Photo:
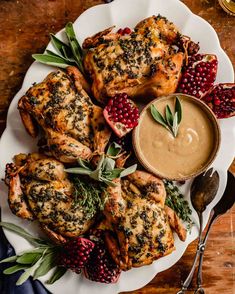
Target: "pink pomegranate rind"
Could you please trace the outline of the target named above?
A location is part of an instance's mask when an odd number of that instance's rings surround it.
[[[109,100],[107,105],[104,109],[103,114],[107,122],[117,136],[120,138],[124,136],[131,131],[134,127],[138,125],[139,115],[139,111],[137,107],[132,100],[129,99],[127,94],[123,93],[122,94],[118,94]]]
[[[217,118],[226,118],[231,117],[235,115],[235,84],[233,83],[223,83],[216,85],[212,88],[202,97],[202,101],[204,101],[212,110],[215,114]]]
[[[182,75],[179,83],[177,92],[194,96],[200,98],[208,92],[208,91],[213,85],[216,78],[218,61],[216,55],[210,54],[198,54],[191,56],[189,56],[188,61],[188,65],[183,66]]]

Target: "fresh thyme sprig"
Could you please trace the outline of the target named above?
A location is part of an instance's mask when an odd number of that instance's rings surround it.
[[[104,184],[97,182],[90,182],[88,185],[87,181],[86,181],[81,178],[75,177],[73,175],[72,181],[74,185],[75,190],[74,201],[73,207],[76,208],[77,206],[82,207],[86,214],[86,217],[90,219],[91,218],[98,212],[96,211],[102,211],[104,208],[105,203],[107,199],[106,194],[107,194],[106,190],[106,186]]]
[[[73,28],[73,24],[70,22],[66,24],[65,30],[65,34],[69,43],[67,44],[58,39],[54,34],[50,34],[51,42],[57,53],[50,50],[46,50],[44,54],[33,54],[32,57],[37,61],[48,65],[62,68],[66,68],[67,66],[74,65],[78,67],[80,71],[84,74],[84,70],[82,61],[83,57],[83,52],[81,47],[77,39]]]
[[[150,107],[151,114],[155,121],[162,125],[164,127],[169,131],[171,132],[174,137],[176,137],[178,132],[180,121],[181,123],[182,117],[182,108],[181,103],[178,97],[176,95],[175,106],[174,114],[171,110],[168,104],[166,107],[165,112],[165,117],[163,117],[161,113],[157,110],[154,104],[153,103]]]
[[[180,191],[179,189],[172,181],[164,180],[164,183],[167,195],[166,199],[165,204],[174,210],[179,217],[181,219],[185,222],[187,223],[187,229],[190,231],[191,228],[194,223],[191,219],[192,210],[190,209],[189,204],[187,200],[185,200],[183,195]]]

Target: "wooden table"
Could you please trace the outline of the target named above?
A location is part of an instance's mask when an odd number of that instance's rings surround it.
[[[105,2],[101,0],[35,0],[1,0],[0,3],[0,115],[0,135],[5,127],[6,115],[9,104],[11,100],[20,88],[25,74],[32,61],[31,54],[43,51],[49,40],[49,32],[57,32],[69,21],[74,21],[83,11],[92,6]],[[204,284],[207,294],[235,294],[235,239],[234,235],[235,219],[235,207],[217,222],[212,231],[210,237],[205,255],[203,271],[204,277]],[[183,2],[195,13],[206,19],[214,27],[218,34],[222,46],[227,53],[235,65],[235,44],[234,40],[235,32],[235,18],[226,14],[220,7],[216,0],[184,0]],[[184,280],[190,269],[196,248],[196,242],[193,242],[188,248],[184,255],[178,263],[168,270],[158,275],[146,286],[142,289],[130,293],[156,293],[167,294],[176,293],[182,280]],[[233,169],[235,173],[235,163]]]

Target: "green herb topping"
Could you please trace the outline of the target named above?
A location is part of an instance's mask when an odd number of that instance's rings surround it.
[[[160,124],[164,127],[169,131],[171,132],[174,137],[176,137],[178,132],[179,125],[182,119],[182,110],[181,103],[178,97],[176,96],[175,104],[175,108],[174,115],[170,108],[168,104],[166,107],[165,112],[165,117],[163,117],[153,104],[150,107],[151,114],[155,121]]]
[[[117,143],[113,143],[109,147],[107,152],[105,156],[103,153],[100,158],[96,168],[94,170],[92,167],[89,162],[85,161],[81,159],[78,160],[79,167],[69,168],[64,170],[68,173],[84,175],[86,175],[95,180],[106,184],[112,186],[116,186],[116,184],[112,181],[115,179],[124,177],[134,172],[135,172],[136,168],[137,168],[137,164],[135,164],[125,169],[126,168],[115,168],[115,160],[112,158],[117,158],[121,151],[121,147]]]
[[[66,36],[68,40],[68,45],[60,40],[54,35],[50,34],[51,41],[53,46],[57,52],[57,53],[50,50],[46,50],[44,54],[33,54],[32,57],[37,61],[48,65],[62,68],[66,68],[68,66],[73,65],[78,67],[80,71],[84,74],[83,63],[82,64],[83,53],[82,49],[77,39],[73,28],[73,24],[70,22],[66,24],[65,31]]]
[[[166,199],[165,204],[174,210],[179,217],[181,219],[185,222],[187,223],[187,229],[190,230],[193,224],[194,224],[190,217],[192,213],[192,210],[190,209],[188,201],[184,199],[184,195],[180,192],[178,187],[171,181],[164,180],[164,183],[167,195]]]
[[[82,208],[86,214],[87,219],[91,219],[97,212],[98,211],[102,211],[104,208],[105,203],[107,199],[105,196],[107,192],[106,191],[106,187],[103,183],[95,182],[88,182],[80,178],[76,177],[73,176],[72,181],[74,185],[75,190],[74,201],[73,207],[75,208],[78,206],[82,207]]]
[[[46,283],[51,284],[53,283],[63,276],[67,270],[66,268],[57,265],[58,261],[57,260],[60,253],[60,247],[53,244],[46,240],[32,236],[31,234],[22,228],[14,224],[6,222],[0,222],[0,226],[1,226],[8,230],[13,232],[26,239],[30,243],[35,246],[35,248],[23,252],[14,256],[9,257],[0,261],[0,263],[14,263],[14,265],[4,270],[3,274],[9,275],[21,270],[23,270],[23,272],[17,281],[15,285],[21,285],[31,276],[36,279],[47,274],[51,269],[55,268],[54,272],[50,278]]]

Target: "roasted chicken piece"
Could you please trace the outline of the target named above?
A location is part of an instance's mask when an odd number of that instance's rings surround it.
[[[164,184],[161,180],[146,172],[142,171],[136,171],[123,180],[116,180],[116,187],[108,187],[107,191],[109,196],[105,206],[104,213],[106,217],[105,225],[111,224],[112,228],[115,233],[106,233],[106,242],[110,253],[115,261],[122,270],[127,270],[133,267],[139,267],[145,265],[150,264],[155,260],[170,253],[174,250],[174,241],[172,231],[170,226],[176,230],[182,240],[185,240],[186,232],[180,220],[170,208],[167,208],[167,213],[164,206],[166,194]],[[167,214],[171,214],[169,220]]]
[[[81,235],[89,229],[93,223],[95,216],[91,218],[84,211],[83,207],[79,205],[77,200],[81,195],[76,195],[73,183],[68,179],[64,169],[64,165],[55,159],[36,153],[28,155],[20,154],[14,157],[14,164],[8,164],[6,168],[6,176],[5,180],[9,188],[8,200],[11,211],[20,218],[31,220],[38,220],[45,231],[54,239],[58,241],[63,241],[63,237],[75,237]],[[77,198],[75,200],[75,194]]]
[[[184,52],[178,52],[174,45],[178,39],[179,33],[175,25],[159,15],[150,17],[140,22],[131,34],[123,36],[117,33],[112,33],[112,28],[106,30],[86,39],[83,44],[83,48],[88,49],[84,61],[84,65],[86,70],[93,80],[92,91],[96,99],[105,104],[107,96],[112,96],[118,93],[127,93],[130,97],[142,96],[146,98],[170,94],[175,92],[179,79],[184,58]]]
[[[101,108],[93,104],[90,98],[85,91],[84,88],[88,91],[89,87],[76,67],[68,67],[66,71],[58,70],[49,74],[42,82],[31,87],[23,97],[19,101],[18,106],[22,120],[27,130],[32,137],[36,137],[38,132],[37,124],[42,128],[45,134],[46,144],[49,149],[50,154],[57,158],[62,162],[69,163],[76,162],[78,158],[87,159],[91,157],[93,153],[102,153],[107,144],[111,134],[111,132],[105,122]]]

